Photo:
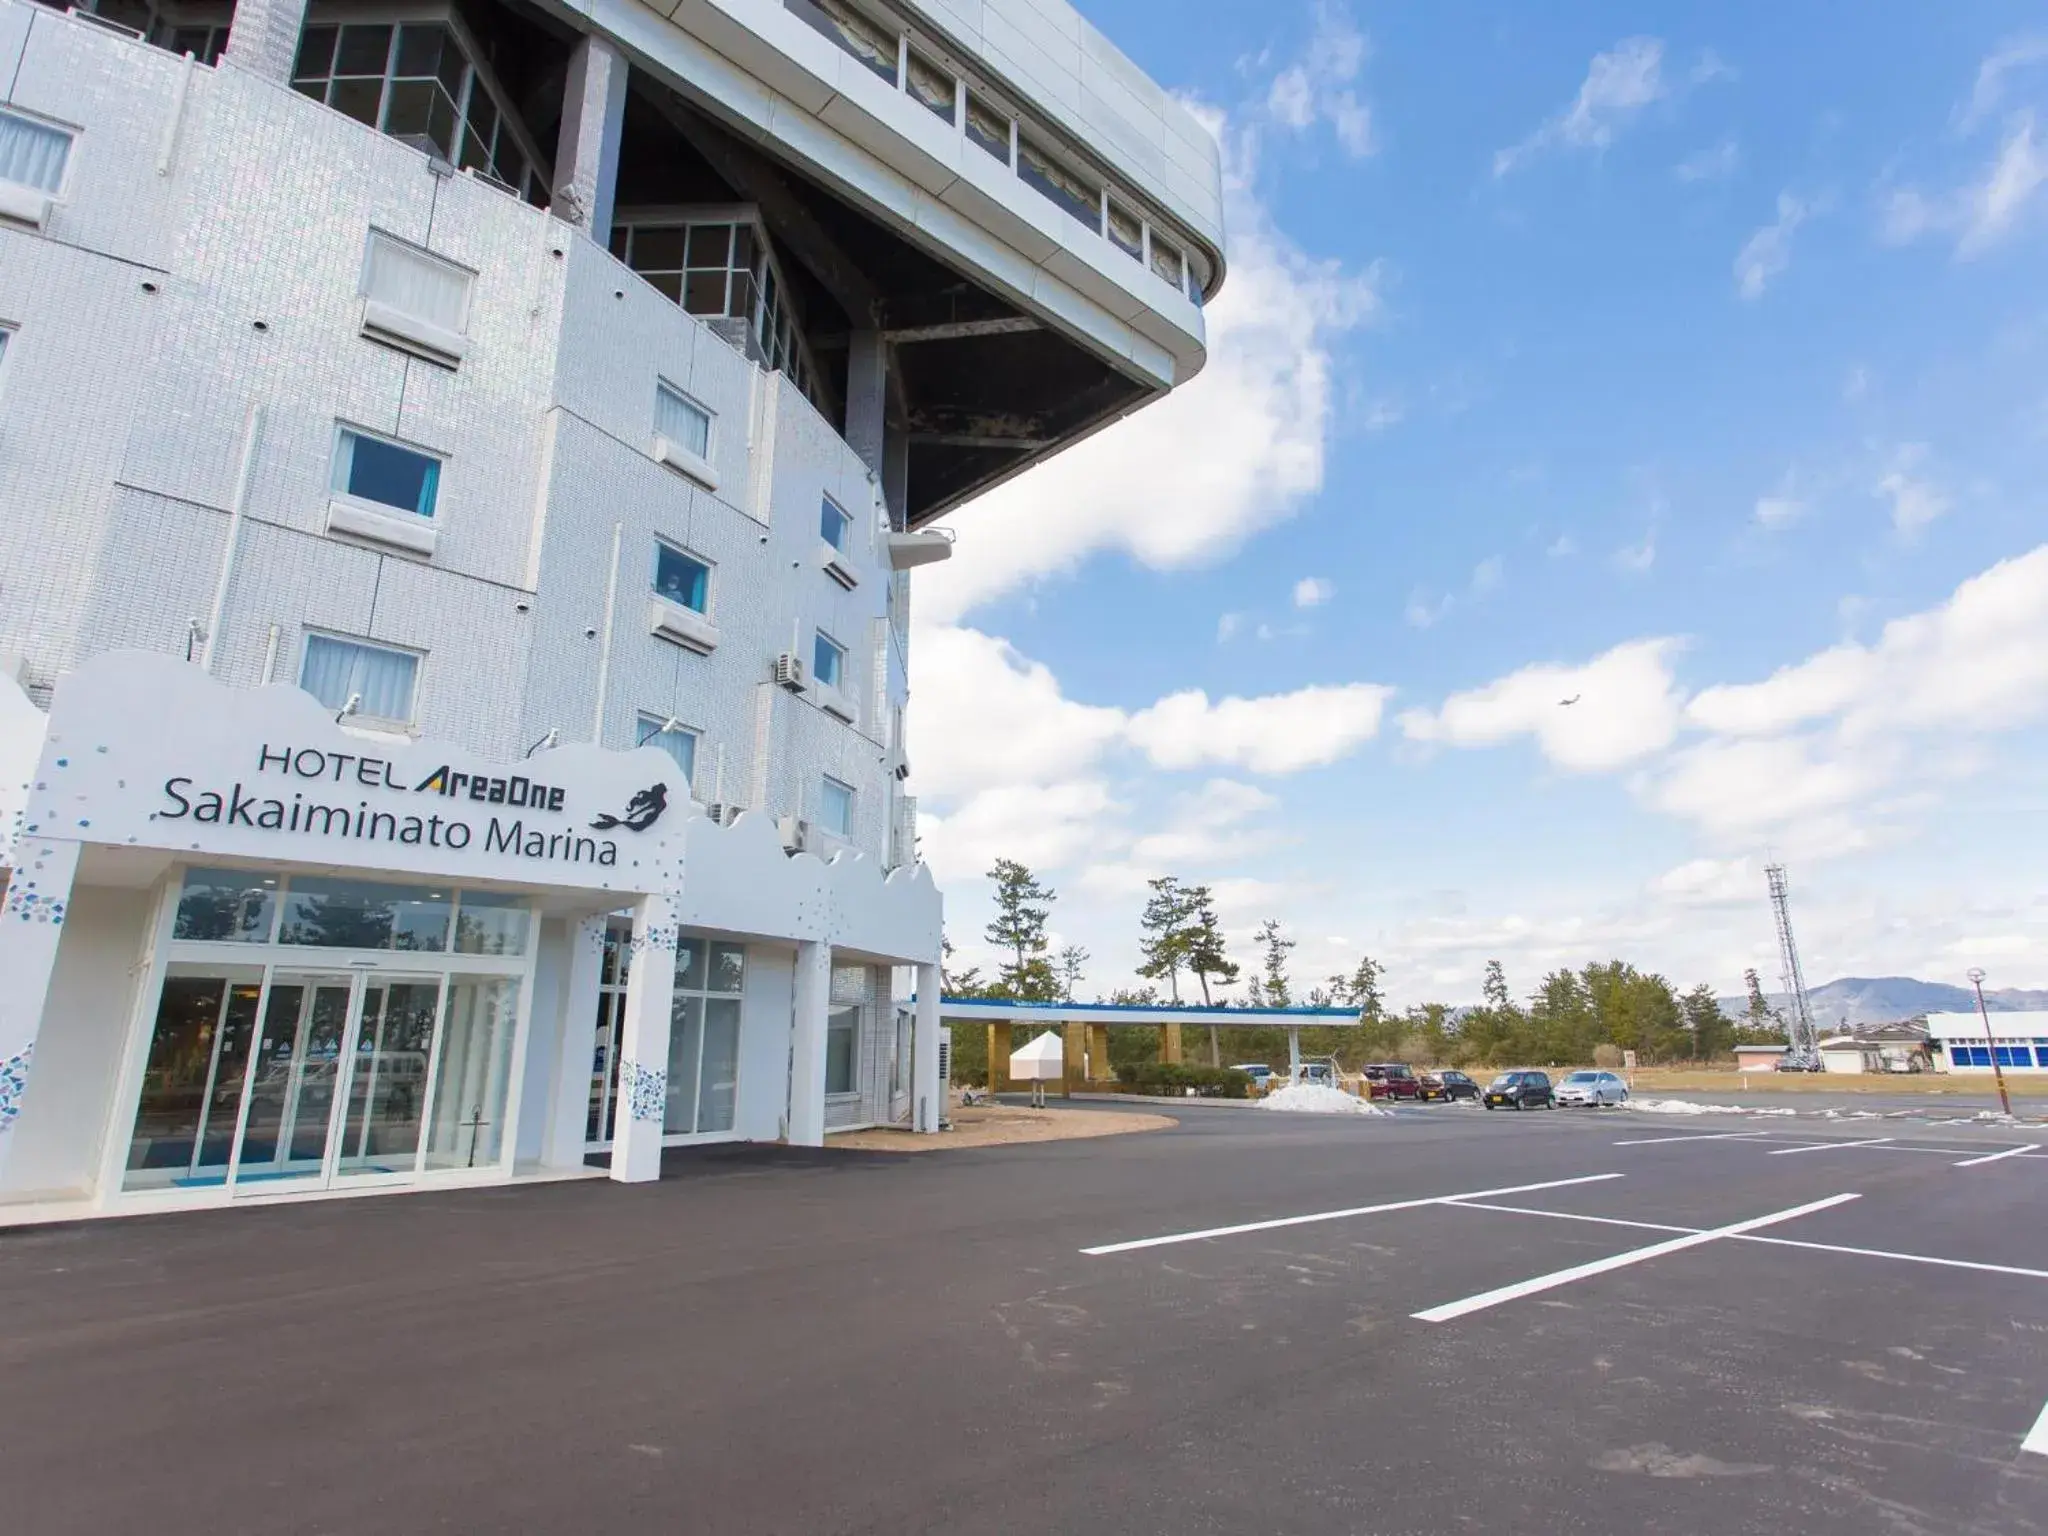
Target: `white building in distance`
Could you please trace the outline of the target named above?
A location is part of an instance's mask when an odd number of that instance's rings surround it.
[[[936,1124],[938,893],[919,861],[904,731],[911,571],[950,553],[946,511],[1176,387],[1203,364],[1202,303],[1223,281],[1218,149],[1202,127],[1060,0],[685,0],[681,6],[541,0],[98,0],[70,8],[0,0],[0,561],[0,1213],[111,1211],[573,1173],[604,1152],[614,1178],[656,1177],[663,1147],[726,1138],[816,1143],[838,1127]]]

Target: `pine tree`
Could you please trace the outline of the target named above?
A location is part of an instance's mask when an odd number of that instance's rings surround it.
[[[1213,903],[1211,888],[1203,885],[1189,888],[1187,892],[1191,923],[1186,961],[1188,968],[1199,981],[1205,1006],[1214,1004],[1210,984],[1213,978],[1219,986],[1237,982],[1242,968],[1227,957],[1224,937]]]
[[[1262,954],[1262,977],[1254,982],[1255,1000],[1264,1007],[1283,1008],[1291,1005],[1291,987],[1287,972],[1287,958],[1297,942],[1284,937],[1278,920],[1268,918],[1258,931],[1257,938]]]
[[[1074,944],[1068,944],[1059,951],[1055,967],[1060,983],[1060,1001],[1071,1003],[1075,1001],[1074,992],[1080,981],[1083,970],[1091,956],[1087,948]]]
[[[1040,885],[1027,867],[1015,861],[999,858],[987,876],[995,883],[996,915],[984,932],[989,943],[1009,952],[1014,958],[1001,968],[998,985],[1004,996],[1024,1001],[1055,1001],[1059,980],[1047,955],[1046,925],[1055,893]]]
[[[1143,962],[1136,973],[1150,980],[1165,980],[1171,1001],[1179,1004],[1178,972],[1188,966],[1193,914],[1189,901],[1190,892],[1182,888],[1175,877],[1165,876],[1148,881],[1151,893],[1141,916]]]

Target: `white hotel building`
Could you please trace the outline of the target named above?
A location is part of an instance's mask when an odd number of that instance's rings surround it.
[[[946,511],[1184,382],[1203,364],[1202,303],[1222,282],[1219,159],[1206,131],[1060,0],[84,0],[70,8],[0,0],[0,995],[0,1221],[576,1174],[655,1178],[664,1146],[730,1138],[816,1144],[837,1127],[937,1124],[939,895],[917,852],[903,731],[911,571],[950,553]]]

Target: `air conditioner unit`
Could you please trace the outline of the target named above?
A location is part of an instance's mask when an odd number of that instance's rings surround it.
[[[907,757],[899,756],[896,760],[892,771],[897,781],[905,781],[909,778],[911,769]]]
[[[717,802],[707,803],[705,809],[707,817],[715,824],[723,826],[729,825],[739,812],[739,807]]]
[[[795,693],[802,693],[807,685],[806,669],[802,657],[794,652],[783,652],[776,657],[774,665],[774,680],[777,685]]]
[[[942,1093],[950,1081],[952,1062],[952,1027],[943,1025],[939,1031],[939,1041],[937,1074],[938,1084]]]
[[[811,842],[811,826],[809,822],[794,816],[785,816],[778,819],[778,830],[782,845],[787,853],[802,852]]]

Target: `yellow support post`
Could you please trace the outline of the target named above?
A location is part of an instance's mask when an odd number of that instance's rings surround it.
[[[1077,1082],[1085,1085],[1087,1074],[1085,1055],[1087,1025],[1069,1022],[1062,1026],[1063,1056],[1062,1097],[1071,1097]]]
[[[1107,1025],[1098,1024],[1088,1026],[1088,1064],[1090,1080],[1097,1082],[1113,1082],[1115,1077],[1109,1051],[1109,1029]]]
[[[1165,1063],[1180,1064],[1183,1060],[1182,1026],[1176,1023],[1162,1025],[1161,1061]]]

